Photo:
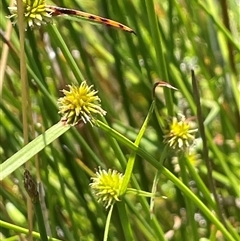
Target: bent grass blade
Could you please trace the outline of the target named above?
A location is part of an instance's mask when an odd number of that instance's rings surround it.
[[[63,8],[55,6],[51,6],[47,5],[46,7],[51,15],[54,16],[62,16],[66,15],[69,16],[73,16],[78,17],[84,20],[86,20],[90,22],[93,22],[105,25],[111,27],[117,28],[130,33],[134,33],[135,34],[134,30],[125,25],[122,24],[116,21],[98,16],[96,15],[81,11],[73,9]]]

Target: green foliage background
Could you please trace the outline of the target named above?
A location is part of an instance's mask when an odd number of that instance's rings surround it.
[[[160,123],[165,117],[176,116],[178,112],[196,122],[196,105],[192,88],[190,70],[194,69],[199,86],[201,105],[209,150],[209,157],[213,164],[214,189],[221,197],[221,210],[226,221],[229,235],[223,235],[191,197],[185,195],[176,185],[160,172],[157,188],[159,194],[168,198],[155,198],[154,219],[150,218],[149,207],[143,207],[150,199],[127,194],[123,202],[127,208],[127,215],[123,218],[118,209],[114,207],[109,229],[108,240],[128,240],[124,228],[124,223],[129,223],[133,240],[182,240],[238,240],[240,233],[240,117],[240,74],[240,47],[239,42],[240,26],[239,5],[238,1],[209,1],[185,0],[180,1],[125,0],[65,1],[58,0],[46,3],[59,6],[77,9],[113,19],[129,26],[135,30],[135,35],[102,26],[56,17],[54,21],[55,26],[48,25],[36,30],[25,32],[25,49],[31,106],[28,110],[29,126],[29,139],[33,140],[60,120],[58,113],[57,100],[61,95],[60,90],[73,83],[80,83],[85,79],[98,90],[102,106],[107,112],[106,119],[109,126],[134,142],[151,105],[153,84],[160,80],[167,81],[179,91],[157,89],[157,115],[153,115],[139,146],[155,159],[160,160],[164,149],[163,132]],[[117,141],[108,133],[99,128],[86,125],[82,127],[73,127],[54,141],[30,160],[29,169],[33,176],[39,174],[44,189],[46,208],[43,213],[47,213],[52,236],[61,240],[103,240],[107,211],[96,200],[89,186],[91,176],[97,167],[109,168],[124,172],[127,159],[133,149]],[[14,25],[9,41],[9,52],[2,82],[1,111],[0,123],[1,127],[0,151],[2,163],[23,147],[22,103],[20,70],[18,26]],[[212,207],[208,174],[201,139],[198,132],[193,148],[196,155],[191,160],[185,155],[172,151],[167,154],[164,166],[181,181],[211,210],[218,211]],[[18,240],[16,226],[28,228],[26,192],[23,187],[23,178],[24,166],[16,169],[1,181],[1,221],[9,223],[0,229],[2,240]],[[133,175],[141,190],[151,192],[156,168],[140,155],[137,155]],[[1,31],[1,54],[4,47],[4,37],[9,21],[5,16],[9,14],[8,8],[10,1],[2,0],[0,21]],[[38,221],[33,217],[33,230],[39,231]],[[209,195],[203,194],[202,190],[204,183]],[[10,223],[15,224],[15,228],[10,228]],[[136,188],[135,182],[130,184]]]

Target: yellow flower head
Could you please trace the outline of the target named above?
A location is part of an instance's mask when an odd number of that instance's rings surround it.
[[[193,133],[194,133],[198,130],[196,129],[191,129],[190,124],[185,118],[183,115],[180,121],[175,117],[173,117],[169,122],[167,127],[164,131],[165,133],[164,138],[164,142],[174,149],[178,148],[180,149],[184,149],[190,146],[190,143],[192,143],[195,137],[194,137]]]
[[[98,199],[98,202],[103,202],[104,206],[107,208],[111,205],[116,201],[120,201],[119,198],[119,192],[122,184],[123,178],[123,174],[120,173],[115,170],[113,170],[109,169],[108,171],[102,170],[101,170],[99,166],[99,170],[96,172],[96,176],[91,178],[92,179],[92,183],[90,185]]]
[[[70,91],[64,90],[62,91],[65,96],[61,98],[60,97],[58,101],[59,109],[59,113],[63,115],[63,120],[68,124],[76,125],[81,121],[84,123],[90,122],[92,126],[96,120],[93,116],[93,114],[99,114],[102,116],[106,114],[106,111],[103,110],[100,105],[100,98],[96,95],[98,91],[92,89],[93,86],[88,86],[84,80],[80,86],[68,85]]]
[[[47,8],[45,2],[45,0],[22,0],[23,4],[24,18],[24,20],[27,26],[31,27],[31,28],[36,26],[38,27],[42,25],[40,24],[46,24],[47,22],[51,22],[52,14],[51,16],[52,10]],[[9,7],[9,9],[12,14],[9,18],[16,18],[18,17],[17,10],[17,4],[15,1],[15,6],[11,7]]]

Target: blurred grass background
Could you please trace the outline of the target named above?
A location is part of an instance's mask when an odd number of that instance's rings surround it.
[[[240,233],[240,90],[240,49],[239,40],[240,28],[239,1],[232,0],[210,1],[177,1],[154,0],[154,11],[149,10],[148,1],[138,0],[117,0],[61,1],[46,1],[58,6],[82,10],[118,21],[131,27],[137,36],[99,25],[73,21],[58,17],[54,19],[55,26],[44,26],[39,29],[25,32],[25,48],[31,107],[28,112],[29,118],[29,139],[32,140],[59,121],[57,100],[61,95],[60,90],[73,83],[79,83],[86,79],[99,93],[103,109],[107,111],[106,119],[109,125],[134,142],[152,101],[152,89],[155,82],[163,79],[180,90],[167,93],[173,101],[164,99],[166,95],[160,87],[157,92],[157,100],[158,114],[163,118],[180,113],[196,122],[196,108],[191,83],[191,69],[195,70],[201,96],[201,106],[205,122],[210,158],[213,163],[213,175],[216,191],[221,197],[222,211],[229,224],[228,228],[234,241]],[[91,172],[99,166],[124,172],[125,168],[119,160],[129,157],[130,151],[126,146],[119,144],[121,153],[116,151],[113,139],[99,129],[87,125],[82,128],[78,127],[72,128],[42,151],[32,160],[29,169],[33,175],[39,173],[45,192],[46,208],[43,213],[48,215],[49,225],[53,237],[64,240],[102,240],[106,220],[107,212],[96,200],[89,187]],[[128,207],[128,216],[135,240],[227,240],[190,200],[195,220],[193,224],[188,218],[189,207],[188,200],[176,186],[161,174],[157,189],[161,195],[167,196],[167,199],[156,198],[154,207],[155,223],[150,221],[149,214],[137,197],[129,195],[126,200]],[[2,0],[0,20],[1,34],[1,54],[5,47],[4,42],[8,42],[9,52],[6,57],[1,56],[1,66],[6,59],[6,65],[1,82],[1,129],[0,150],[2,163],[23,147],[22,107],[18,27],[14,24],[9,40],[4,38],[10,22],[5,16],[10,14],[8,8],[10,1]],[[1,181],[1,220],[28,228],[26,195],[23,185],[23,166]],[[159,161],[164,147],[163,133],[156,116],[153,116],[140,145],[144,149]],[[134,168],[134,175],[142,190],[151,191],[156,169],[143,159],[138,156]],[[194,157],[190,160],[202,180],[210,190],[206,165],[203,155],[201,138],[197,135],[193,149]],[[114,208],[109,233],[108,240],[125,240],[118,211]],[[173,174],[180,178],[179,161],[185,161],[177,152],[170,152],[164,164]],[[190,169],[181,164],[180,168],[186,168],[187,186],[210,208],[211,206],[199,190]],[[7,228],[1,228],[1,240],[19,240],[17,233]],[[165,232],[165,239],[158,237],[158,228]],[[33,217],[33,230],[38,230],[37,221]],[[156,17],[157,21],[155,27],[152,18]],[[165,59],[162,63],[161,51]]]

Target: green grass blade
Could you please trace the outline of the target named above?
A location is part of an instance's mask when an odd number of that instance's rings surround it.
[[[70,126],[64,125],[63,122],[59,122],[46,131],[46,132],[39,136],[24,147],[4,162],[0,165],[1,174],[0,176],[0,180],[2,180],[5,178],[25,163],[31,158],[39,152],[45,147],[55,140],[60,136],[70,129]]]

